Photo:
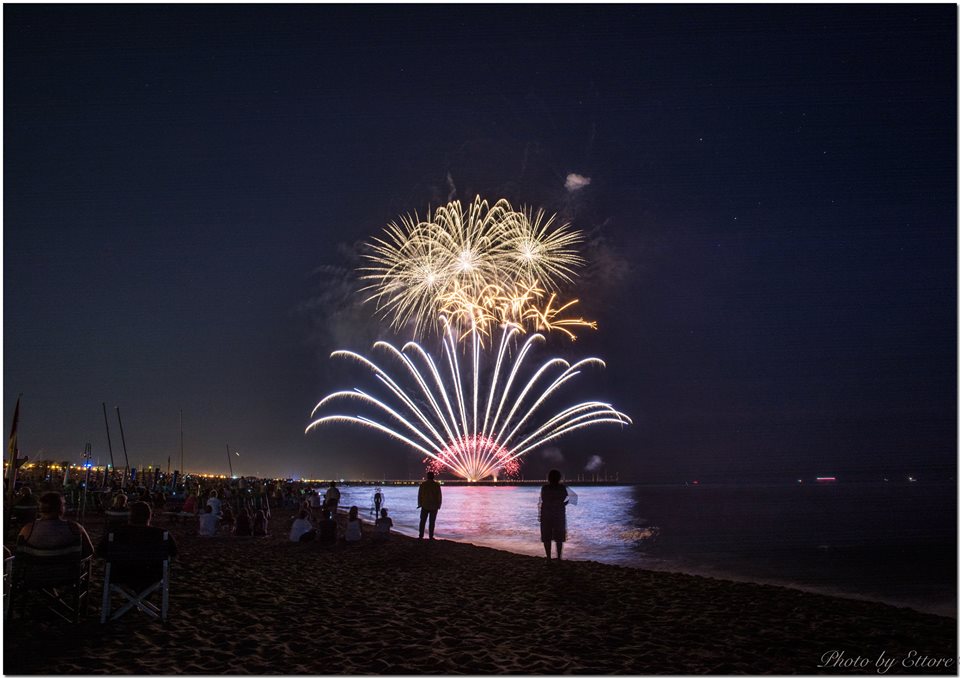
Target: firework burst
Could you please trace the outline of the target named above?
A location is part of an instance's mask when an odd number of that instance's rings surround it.
[[[312,421],[305,432],[327,423],[346,422],[372,428],[398,440],[424,455],[433,470],[443,469],[471,481],[516,473],[521,456],[571,431],[601,423],[630,424],[631,419],[606,402],[586,401],[558,410],[539,425],[531,423],[544,418],[538,415],[551,397],[586,366],[605,364],[598,358],[585,358],[572,364],[556,356],[545,361],[529,377],[523,367],[535,344],[544,342],[543,334],[529,334],[517,349],[520,331],[515,325],[504,326],[492,371],[482,369],[479,333],[474,330],[471,342],[459,342],[452,324],[443,317],[443,353],[439,362],[413,340],[399,349],[384,341],[373,344],[403,368],[401,377],[396,378],[366,356],[350,351],[335,351],[332,356],[355,360],[369,369],[391,395],[383,401],[359,389],[334,392],[320,401],[310,416],[332,403],[359,402],[376,414],[370,416],[363,414],[325,414]]]
[[[564,333],[573,338],[572,327],[596,327],[581,318],[549,321],[560,309],[542,305],[548,293],[556,293],[562,284],[572,283],[576,269],[584,262],[575,250],[583,235],[541,211],[517,211],[504,199],[491,205],[478,197],[465,210],[458,200],[450,203],[421,219],[415,214],[400,217],[399,223],[390,223],[381,238],[373,238],[367,258],[369,265],[361,269],[362,277],[370,283],[365,289],[379,311],[396,329],[412,322],[415,336],[439,324],[439,318],[444,315],[461,330],[474,330],[486,335],[496,325],[508,322],[543,331],[565,327]]]

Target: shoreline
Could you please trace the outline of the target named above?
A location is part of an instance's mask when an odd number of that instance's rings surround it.
[[[170,526],[181,551],[172,568],[170,619],[164,626],[135,612],[101,627],[97,618],[103,573],[102,563],[95,564],[91,608],[85,624],[73,626],[43,620],[38,614],[5,624],[4,672],[10,674],[74,674],[127,673],[167,674],[522,673],[811,673],[840,671],[818,665],[823,654],[835,650],[862,656],[907,656],[910,650],[937,657],[956,657],[956,620],[873,602],[861,602],[773,586],[575,560],[557,562],[449,540],[421,541],[395,532],[387,543],[373,543],[367,527],[361,544],[325,546],[287,542],[289,511],[275,511],[268,538],[198,538],[187,524]],[[918,669],[893,666],[888,673],[915,673]],[[955,670],[941,668],[927,672],[955,674]],[[100,535],[89,520],[94,541]]]
[[[845,600],[874,603],[955,620],[958,618],[956,605],[952,606],[946,603],[910,603],[893,596],[887,598],[877,595],[848,592],[829,586],[807,585],[773,577],[742,575],[720,568],[713,571],[669,564],[662,567],[650,564],[636,564],[628,562],[615,563],[589,558],[580,558],[564,558],[564,561],[592,563],[607,566],[621,567],[649,572],[662,572],[743,584],[755,584],[780,588]],[[496,546],[465,540],[444,538],[444,540],[532,558],[542,557],[500,546]],[[408,538],[417,538],[417,530],[410,528],[394,528],[394,532]]]

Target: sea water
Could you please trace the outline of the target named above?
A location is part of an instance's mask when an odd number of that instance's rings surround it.
[[[572,486],[578,501],[567,508],[568,538],[563,550],[566,558],[791,586],[836,595],[870,599],[956,617],[957,528],[955,483],[883,483],[781,484],[777,485],[668,485]],[[436,537],[542,557],[537,517],[539,488],[528,486],[445,486]],[[398,531],[415,536],[420,521],[416,503],[417,487],[383,487],[385,505]],[[371,521],[374,489],[369,486],[344,487],[341,507],[358,506],[364,519]]]

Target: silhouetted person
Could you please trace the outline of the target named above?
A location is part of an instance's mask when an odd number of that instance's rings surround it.
[[[138,501],[129,504],[129,524],[110,529],[114,536],[113,544],[121,545],[147,545],[163,543],[165,530],[150,525],[152,512],[149,503]],[[162,562],[130,563],[119,562],[112,565],[111,574],[111,582],[117,584],[125,584],[138,591],[161,579],[162,575]],[[108,533],[104,535],[98,550],[100,556],[105,558],[109,555],[111,544]],[[171,558],[176,556],[177,548],[173,536],[168,533],[166,543],[167,551]]]
[[[326,506],[331,513],[336,516],[339,503],[341,496],[339,489],[337,489],[335,481],[331,481],[329,488],[325,494],[325,502]]]
[[[337,533],[338,527],[336,521],[329,511],[325,509],[321,514],[321,518],[317,527],[318,539],[321,544],[335,544],[337,539]]]
[[[65,509],[64,498],[57,492],[47,492],[39,498],[39,518],[34,522],[29,523],[20,530],[16,544],[29,546],[34,548],[56,550],[80,544],[83,558],[94,553],[93,545],[86,530],[76,522],[64,519]]]
[[[419,539],[423,539],[425,526],[429,517],[429,538],[433,541],[437,513],[441,507],[442,503],[442,494],[440,484],[435,481],[433,472],[427,472],[427,479],[419,486],[417,507],[421,509],[419,532]]]
[[[352,506],[349,510],[348,517],[345,529],[345,541],[349,543],[360,542],[362,535],[362,522],[359,517],[358,506]]]
[[[562,477],[560,471],[553,469],[548,472],[548,484],[541,487],[539,507],[539,517],[542,540],[547,558],[551,559],[551,542],[556,542],[557,559],[561,561],[563,543],[566,538],[566,523],[565,510],[568,495],[567,488],[560,481]]]
[[[391,518],[389,518],[387,509],[383,508],[375,522],[375,528],[374,537],[378,540],[386,540],[389,538],[390,530],[393,526],[393,522]]]
[[[375,492],[374,498],[374,513],[375,519],[379,517],[382,504],[383,504],[383,495],[381,492],[380,488],[377,488]]]
[[[234,529],[234,535],[240,537],[253,536],[253,532],[250,514],[246,508],[242,508],[237,514]]]
[[[253,532],[253,536],[257,537],[260,536],[269,536],[268,529],[268,519],[265,510],[261,509],[254,514],[252,528]]]

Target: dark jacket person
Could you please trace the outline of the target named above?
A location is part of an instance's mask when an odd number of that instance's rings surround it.
[[[155,545],[163,542],[164,530],[150,525],[151,511],[149,504],[140,501],[130,504],[129,524],[112,529],[114,537],[113,545]],[[127,585],[139,591],[162,578],[162,563],[158,561],[139,563],[130,563],[118,562],[111,566],[111,583]],[[107,557],[112,545],[107,534],[97,550],[102,557]],[[173,558],[177,552],[177,546],[171,534],[167,536],[167,553]]]
[[[427,479],[419,487],[417,508],[421,508],[421,512],[419,530],[419,538],[423,539],[426,522],[429,517],[429,538],[434,540],[434,532],[437,514],[442,504],[442,493],[440,484],[435,481],[433,472],[427,472]]]

